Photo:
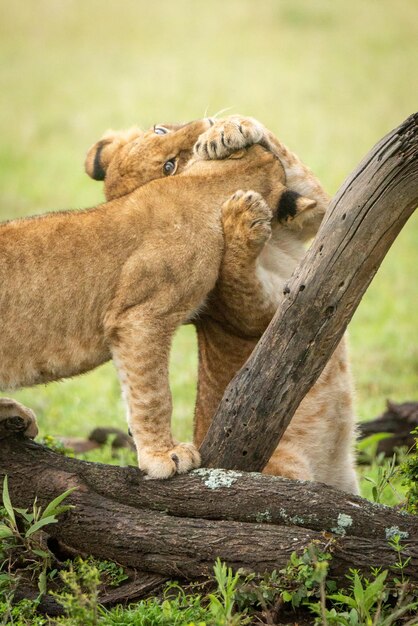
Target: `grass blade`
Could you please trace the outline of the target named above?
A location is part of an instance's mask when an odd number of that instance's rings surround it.
[[[3,491],[2,495],[3,501],[3,505],[14,527],[16,527],[16,521],[14,512],[13,507],[11,503],[8,487],[8,476],[6,475],[3,482]]]
[[[78,487],[73,487],[64,492],[58,496],[48,504],[43,513],[41,520],[51,515],[56,514],[58,508],[60,504],[68,495],[74,491]]]

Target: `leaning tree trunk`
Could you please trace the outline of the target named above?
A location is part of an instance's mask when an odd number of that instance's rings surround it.
[[[333,200],[314,242],[285,288],[283,301],[270,325],[247,362],[228,387],[201,448],[202,459],[205,466],[261,471],[268,461],[301,401],[317,379],[334,351],[369,284],[397,235],[418,204],[418,112],[380,141],[346,180]]]
[[[47,527],[48,533],[75,549],[163,575],[180,575],[193,578],[210,572],[216,555],[234,566],[263,571],[283,567],[291,552],[316,541],[321,548],[333,550],[332,569],[337,577],[351,567],[368,570],[372,565],[388,568],[397,558],[387,544],[389,537],[399,534],[405,546],[404,558],[411,557],[406,572],[413,580],[418,581],[418,518],[350,496],[325,485],[298,482],[256,474],[204,469],[166,481],[146,481],[138,469],[109,467],[60,457],[12,431],[24,426],[14,417],[0,423],[0,474],[9,474],[12,499],[20,507],[30,507],[35,493],[44,503],[71,486],[78,487],[69,498],[76,506],[58,524]],[[202,449],[207,464],[242,469],[261,469],[275,448],[282,433],[306,392],[316,379],[340,339],[347,324],[384,255],[418,202],[417,114],[383,139],[342,187],[310,251],[286,289],[287,297],[254,353],[228,389]]]

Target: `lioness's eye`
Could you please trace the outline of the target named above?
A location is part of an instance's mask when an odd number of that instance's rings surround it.
[[[158,126],[154,126],[154,130],[155,134],[162,135],[164,135],[168,133],[168,130],[163,127]]]
[[[170,159],[165,163],[163,167],[163,171],[164,175],[169,175],[175,172],[176,166],[175,159]]]

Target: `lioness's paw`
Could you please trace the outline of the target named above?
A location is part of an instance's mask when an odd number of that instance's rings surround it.
[[[26,407],[20,403],[10,398],[0,398],[0,422],[7,422],[7,428],[5,425],[5,430],[22,432],[27,438],[35,438],[38,433],[38,429],[35,415],[32,410]]]
[[[242,246],[246,245],[255,251],[260,251],[271,235],[271,229],[272,211],[259,193],[252,191],[246,192],[239,190],[227,201],[224,204],[222,208],[222,219],[225,237],[228,244],[238,240]]]
[[[165,479],[177,474],[182,474],[200,466],[200,455],[196,447],[190,443],[180,443],[171,449],[164,451],[151,451],[140,450],[138,455],[140,468],[152,479]]]
[[[263,137],[265,133],[264,127],[253,118],[237,116],[231,116],[231,117],[215,122],[213,126],[203,133],[198,139],[194,147],[194,151],[196,155],[205,160],[226,158],[234,152],[259,142]]]

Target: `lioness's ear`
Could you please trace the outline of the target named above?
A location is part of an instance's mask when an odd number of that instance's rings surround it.
[[[324,210],[318,206],[316,201],[301,195],[294,191],[285,188],[279,200],[277,210],[277,219],[281,222],[288,228],[295,232],[301,240],[306,241],[314,237],[321,223],[324,214]]]
[[[105,179],[107,169],[111,161],[122,146],[138,137],[142,133],[137,127],[124,131],[109,131],[97,142],[88,150],[85,162],[85,169],[87,174],[95,180],[102,181]]]

